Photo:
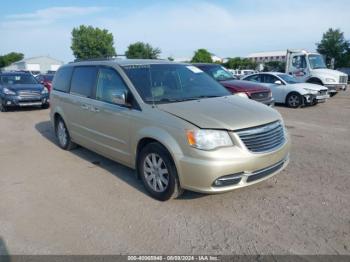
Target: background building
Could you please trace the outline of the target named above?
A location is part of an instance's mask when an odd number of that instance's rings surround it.
[[[56,59],[49,56],[36,56],[38,57],[26,58],[20,61],[14,63],[8,66],[3,68],[4,71],[19,70],[39,71],[42,73],[44,73],[48,71],[57,71],[57,70],[60,66],[64,64],[64,62]]]
[[[286,60],[286,50],[284,51],[279,51],[263,52],[253,53],[248,55],[247,58],[248,58],[255,62],[259,64],[261,64],[272,61],[283,62]]]

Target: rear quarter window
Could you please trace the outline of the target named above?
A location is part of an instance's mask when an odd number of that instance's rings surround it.
[[[73,67],[64,67],[60,69],[59,69],[55,75],[53,81],[53,89],[57,91],[65,92],[69,92],[71,76],[72,76]]]
[[[79,67],[75,67],[73,73],[70,92],[74,94],[86,97],[92,97],[92,91],[96,83],[97,72],[97,68],[93,66],[83,66]]]

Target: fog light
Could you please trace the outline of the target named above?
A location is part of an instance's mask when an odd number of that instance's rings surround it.
[[[6,101],[8,102],[5,104],[10,105],[12,104],[11,101]]]
[[[219,178],[214,181],[213,186],[216,187],[220,187],[233,185],[237,184],[241,181],[243,173],[242,171],[242,173],[238,173],[231,175],[224,176]]]

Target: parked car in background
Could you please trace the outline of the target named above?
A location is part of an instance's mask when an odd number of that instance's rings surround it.
[[[0,73],[0,111],[4,112],[7,111],[8,107],[21,106],[19,107],[36,106],[40,106],[43,108],[47,108],[49,105],[49,98],[48,89],[42,85],[37,82],[33,75],[28,73],[22,72],[10,72],[6,73],[2,72],[4,73]]]
[[[245,69],[235,69],[237,70],[233,69],[226,69],[236,77],[239,79],[243,78],[245,76],[256,73],[256,71],[255,70]]]
[[[247,76],[242,80],[267,84],[270,88],[272,92],[272,95],[276,103],[282,103],[287,105],[288,107],[295,108],[306,105],[314,105],[320,102],[325,102],[329,98],[328,91],[326,87],[314,84],[300,82],[295,78],[289,75],[284,73],[274,72],[265,72]]]
[[[338,91],[347,89],[348,76],[340,71],[329,69],[327,68],[323,56],[317,53],[311,53],[304,50],[287,50],[286,73],[296,77],[299,81],[321,85],[327,87],[331,96],[335,95]]]
[[[20,72],[28,73],[33,75],[35,77],[41,73],[42,72],[38,71],[33,70],[35,71],[31,70],[17,70]]]
[[[47,74],[53,74],[53,75],[57,72],[54,70],[49,70],[48,69]]]
[[[36,76],[37,81],[43,85],[47,88],[49,92],[51,91],[53,76],[54,78],[54,74],[38,74],[40,75]]]
[[[274,105],[274,100],[272,97],[271,91],[269,88],[257,83],[252,83],[245,81],[239,80],[233,76],[225,67],[216,64],[196,63],[195,66],[202,70],[206,73],[224,86],[228,90],[233,94],[252,99],[270,106]]]
[[[55,75],[51,97],[51,119],[60,147],[70,150],[76,143],[137,170],[138,175],[142,180],[147,191],[156,199],[163,200],[179,196],[184,189],[207,193],[223,192],[254,184],[275,175],[287,165],[289,157],[289,139],[281,115],[274,109],[238,96],[232,95],[222,86],[198,68],[189,64],[182,64],[161,60],[124,60],[91,61],[70,63],[61,67]]]

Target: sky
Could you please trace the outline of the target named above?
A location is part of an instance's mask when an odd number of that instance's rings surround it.
[[[346,38],[350,40],[350,0],[231,0],[214,0],[210,1],[192,0],[135,0],[131,1],[83,0],[70,1],[66,0],[39,0],[33,1],[13,0],[11,1],[2,1],[0,12],[0,55],[10,52],[22,52],[27,57],[42,55],[48,55],[66,62],[74,60],[70,47],[71,43],[71,32],[73,28],[83,24],[107,29],[114,34],[114,45],[118,54],[124,54],[129,44],[139,41],[146,42],[161,49],[161,57],[190,58],[196,49],[205,48],[220,57],[227,57],[246,56],[250,53],[264,51],[284,50],[288,48],[302,48],[312,51],[316,48],[315,43],[320,41],[324,32],[330,27],[342,29]]]

